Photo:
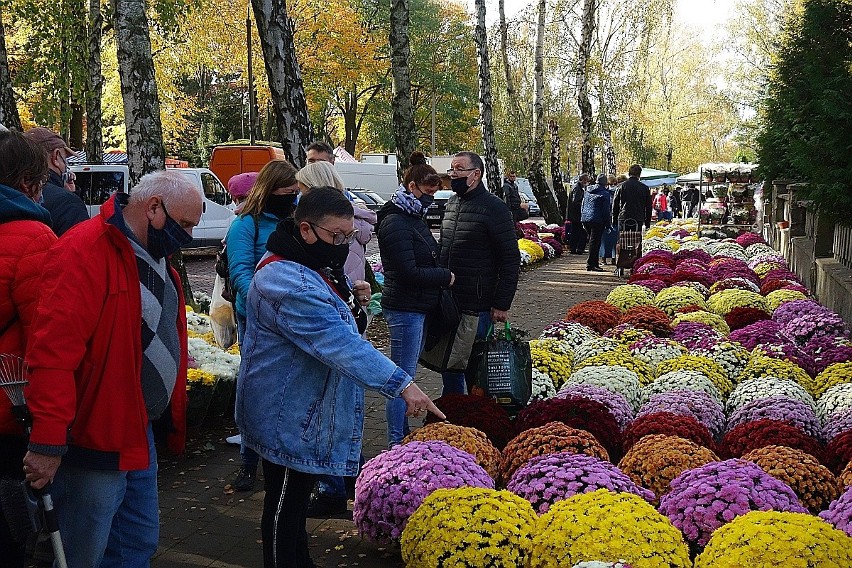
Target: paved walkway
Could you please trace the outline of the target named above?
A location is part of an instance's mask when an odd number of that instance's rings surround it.
[[[238,448],[224,444],[224,438],[235,431],[231,421],[218,427],[194,432],[195,439],[187,456],[181,460],[160,459],[160,493],[161,529],[160,548],[152,563],[153,568],[172,568],[195,566],[226,568],[262,566],[260,523],[263,491],[227,494],[224,488],[233,478],[239,463]],[[561,258],[522,274],[511,317],[512,322],[528,330],[534,338],[548,322],[562,317],[570,306],[581,301],[605,298],[610,289],[622,282],[610,273],[589,273],[585,271],[585,257],[567,255]],[[402,567],[398,546],[380,546],[360,538],[351,519],[310,520],[308,523],[312,556],[317,565],[323,567]],[[366,402],[366,411],[364,452],[366,458],[374,457],[386,446],[384,398],[368,392]],[[417,376],[418,383],[433,399],[440,395],[440,379],[437,374],[426,371]]]

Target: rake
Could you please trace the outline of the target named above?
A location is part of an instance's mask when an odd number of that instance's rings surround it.
[[[32,417],[27,406],[23,388],[28,384],[28,368],[26,363],[22,358],[8,354],[0,354],[0,387],[9,399],[12,405],[12,413],[16,421],[20,423],[29,436],[32,425]],[[56,563],[59,568],[67,568],[67,563],[62,542],[57,518],[48,484],[41,489],[36,490],[28,486],[26,488],[41,499],[41,505],[43,510],[45,527],[50,537]]]

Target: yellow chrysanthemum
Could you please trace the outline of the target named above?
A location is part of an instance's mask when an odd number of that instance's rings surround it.
[[[787,568],[847,568],[852,565],[852,539],[843,532],[834,528],[818,517],[802,513],[766,511],[752,511],[737,518],[716,530],[702,553],[696,559],[694,568],[728,568],[737,567],[780,566]]]
[[[530,568],[536,568],[572,566],[579,562],[592,559],[614,562],[625,561],[635,568],[688,568],[692,566],[688,549],[679,530],[666,518],[640,497],[629,493],[613,493],[604,488],[590,493],[580,494],[555,504],[535,523]]]
[[[530,503],[510,492],[479,488],[460,488],[456,489],[438,489],[426,498],[410,518],[402,534],[401,551],[403,560],[407,568],[434,568],[438,566],[465,568],[478,568],[486,566],[497,568],[513,568],[527,565],[532,547],[532,531],[537,517]]]
[[[711,311],[721,316],[728,314],[731,310],[738,307],[758,309],[768,313],[769,311],[765,298],[758,293],[747,290],[729,288],[714,293],[707,299],[707,305]]]
[[[518,245],[520,250],[528,253],[531,258],[531,263],[539,262],[544,259],[544,251],[540,245],[528,239],[518,239]]]
[[[216,377],[211,373],[195,368],[191,368],[187,370],[187,390],[200,385],[205,386],[213,386],[216,382]]]
[[[606,298],[606,302],[621,309],[623,312],[633,307],[641,305],[653,305],[654,301],[654,296],[651,290],[643,286],[629,284],[614,287]]]
[[[626,349],[617,349],[617,350],[605,352],[587,358],[576,366],[575,371],[585,367],[596,366],[622,367],[635,373],[638,377],[642,386],[650,383],[655,379],[654,370],[649,365],[634,356]]]
[[[672,322],[673,327],[682,322],[696,322],[708,325],[725,335],[730,334],[730,328],[724,318],[717,314],[708,311],[701,310],[693,312],[680,313],[675,316]]]
[[[754,350],[750,359],[738,377],[737,382],[760,377],[774,377],[793,380],[805,389],[809,393],[817,399],[824,391],[818,393],[818,383],[807,374],[801,367],[790,361],[767,356],[762,353],[759,347]]]
[[[768,309],[772,312],[785,303],[797,300],[808,299],[801,291],[793,290],[780,289],[769,293],[765,298]]]
[[[814,391],[812,394],[817,398],[821,397],[827,390],[836,385],[844,383],[852,383],[852,361],[835,363],[829,366],[817,375],[814,380]]]
[[[553,382],[557,389],[566,381],[571,374],[572,370],[572,358],[557,352],[539,348],[531,347],[532,366],[548,376]]]
[[[714,361],[706,357],[687,354],[661,362],[656,368],[656,372],[658,377],[670,372],[683,370],[692,371],[697,371],[707,376],[725,399],[733,390],[734,386],[725,369],[720,365]]]
[[[679,309],[687,306],[694,305],[703,310],[707,309],[706,303],[702,294],[696,290],[692,288],[684,286],[672,286],[661,290],[655,297],[655,306],[666,312],[668,316],[672,318],[677,315]]]

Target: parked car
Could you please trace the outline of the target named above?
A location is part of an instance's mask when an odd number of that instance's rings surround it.
[[[529,204],[529,216],[537,216],[541,215],[541,210],[535,199],[526,193],[520,190],[519,194],[522,202],[525,202]]]
[[[440,227],[444,214],[447,201],[453,194],[453,190],[439,190],[435,193],[435,197],[434,201],[427,211],[426,220],[429,227],[437,226]]]
[[[361,189],[352,189],[350,192],[363,201],[368,209],[376,211],[382,207],[386,202],[386,200],[373,191]]]

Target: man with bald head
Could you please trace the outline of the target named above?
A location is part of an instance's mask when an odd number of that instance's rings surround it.
[[[168,256],[192,241],[192,231],[202,216],[202,196],[186,176],[174,171],[160,171],[144,176],[130,195],[115,193],[101,208],[100,214],[70,231],[48,251],[41,280],[38,310],[34,318],[26,357],[31,371],[27,397],[33,416],[33,428],[23,466],[26,478],[36,489],[53,480],[52,490],[69,567],[146,566],[157,549],[159,534],[156,455],[151,423],[161,417],[168,431],[168,446],[177,453],[183,450],[185,431],[187,339],[185,310],[180,278],[168,263]]]

